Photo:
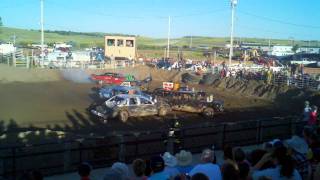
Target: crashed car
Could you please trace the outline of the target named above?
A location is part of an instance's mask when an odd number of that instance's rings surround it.
[[[206,95],[206,93],[205,92],[201,90],[202,91],[195,91],[195,90],[188,87],[181,87],[177,90],[166,90],[162,88],[159,88],[155,89],[153,93],[156,95],[161,96],[190,96],[188,97],[202,96],[202,97]]]
[[[140,95],[145,97],[151,100],[152,98],[153,97],[143,92],[138,88],[137,87],[119,86],[105,86],[99,90],[99,97],[106,100],[116,95],[121,94],[131,94]]]
[[[103,104],[95,107],[91,110],[91,113],[105,120],[109,118],[116,118],[123,122],[127,121],[129,117],[135,117],[150,116],[154,115],[163,116],[167,115],[171,110],[170,106],[166,103],[162,102],[152,101],[143,96],[139,95],[128,95],[120,94],[122,95],[117,95],[104,102]]]
[[[213,117],[216,113],[225,111],[224,110],[224,102],[221,100],[214,100],[210,101],[202,99],[203,100],[195,99],[197,98],[186,99],[182,98],[178,98],[174,97],[177,99],[173,99],[169,101],[170,106],[173,111],[178,111],[192,113],[197,113],[206,117]]]
[[[117,73],[108,72],[103,74],[98,75],[94,74],[91,75],[91,80],[98,82],[100,83],[98,84],[104,84],[102,83],[109,84],[115,84],[119,85],[123,83],[125,80],[126,82],[126,77],[121,74]]]

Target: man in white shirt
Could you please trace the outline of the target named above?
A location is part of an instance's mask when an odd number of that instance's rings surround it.
[[[210,180],[222,180],[222,177],[220,169],[218,165],[212,163],[214,159],[214,155],[213,151],[209,149],[204,149],[206,150],[203,150],[201,157],[202,164],[196,165],[190,172],[190,174],[191,178],[194,174],[198,173],[202,173],[206,175]]]

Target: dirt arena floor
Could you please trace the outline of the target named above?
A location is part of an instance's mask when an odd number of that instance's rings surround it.
[[[105,72],[115,70],[95,70],[85,71],[79,70],[69,71],[32,69],[31,70],[10,68],[4,66],[0,66],[0,92],[1,96],[0,107],[0,124],[7,125],[10,121],[16,123],[18,127],[27,127],[46,128],[88,134],[104,134],[108,133],[147,130],[157,130],[167,127],[170,120],[175,115],[180,119],[183,126],[191,126],[203,123],[213,123],[241,121],[260,118],[289,115],[288,112],[277,109],[274,104],[274,101],[277,97],[273,91],[281,91],[273,87],[262,95],[255,92],[248,94],[249,90],[237,89],[230,87],[228,91],[224,86],[230,86],[230,82],[220,82],[220,84],[210,85],[188,85],[197,89],[201,88],[212,94],[217,98],[224,100],[226,112],[219,114],[213,119],[206,119],[198,115],[183,113],[175,113],[165,118],[153,117],[135,118],[131,119],[126,123],[122,123],[116,120],[111,120],[104,124],[104,123],[89,115],[86,109],[95,99],[92,88],[97,85],[87,80],[89,74]],[[146,67],[137,67],[117,71],[121,72],[130,73],[141,79],[151,74],[154,80],[150,86],[151,89],[161,86],[161,82],[171,80],[176,82],[181,80],[181,72],[157,70]],[[274,94],[268,94],[269,91]]]

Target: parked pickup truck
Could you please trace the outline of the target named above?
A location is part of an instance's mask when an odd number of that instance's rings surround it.
[[[161,116],[165,116],[171,109],[167,103],[161,102],[152,101],[143,96],[139,95],[130,95],[120,94],[122,95],[117,95],[113,97],[106,101],[101,105],[96,106],[91,109],[91,113],[105,120],[109,118],[116,118],[123,122],[127,121],[129,117],[134,117],[151,116],[156,115]]]

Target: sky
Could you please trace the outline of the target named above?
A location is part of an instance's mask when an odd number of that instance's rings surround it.
[[[44,15],[45,21],[44,25],[46,30],[61,30],[85,32],[121,33],[159,38],[167,37],[168,21],[168,17],[171,16],[171,32],[170,36],[174,38],[191,35],[196,36],[226,37],[230,36],[231,13],[230,0],[44,0]],[[279,39],[320,40],[320,0],[238,0],[235,12],[235,37],[250,37]],[[40,0],[0,0],[0,13],[4,26],[31,29],[40,29]]]

